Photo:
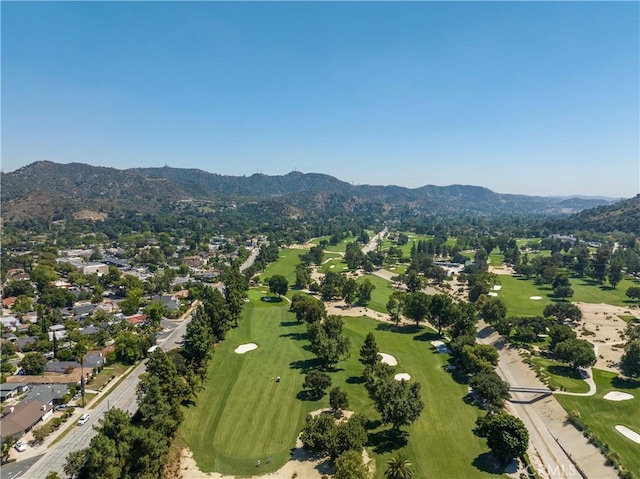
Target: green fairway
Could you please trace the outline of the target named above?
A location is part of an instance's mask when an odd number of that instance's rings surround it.
[[[585,393],[589,391],[589,385],[582,379],[575,374],[570,367],[565,364],[560,362],[539,357],[533,357],[532,360],[540,374],[542,374],[547,380],[547,384],[553,388],[569,392],[578,393]]]
[[[300,394],[305,371],[316,364],[307,350],[305,326],[296,322],[286,302],[274,303],[261,301],[264,287],[250,291],[250,299],[239,327],[230,331],[224,341],[218,345],[210,364],[205,389],[199,394],[197,407],[187,408],[180,432],[201,469],[235,475],[248,475],[256,473],[255,464],[259,458],[262,462],[260,473],[273,472],[287,462],[307,412],[328,406],[328,395],[317,401],[307,401]],[[381,351],[394,355],[398,359],[397,373],[406,372],[421,383],[425,408],[419,420],[409,428],[408,444],[403,444],[402,439],[388,437],[389,426],[373,425],[368,448],[377,465],[376,478],[382,478],[387,458],[402,449],[413,463],[419,477],[457,478],[490,476],[486,442],[472,433],[476,418],[483,412],[462,400],[468,394],[467,385],[456,383],[444,369],[448,356],[437,354],[429,342],[439,337],[431,329],[425,328],[393,331],[389,325],[367,318],[345,318],[345,333],[352,341],[351,357],[337,365],[336,370],[330,373],[333,385],[347,391],[351,409],[366,414],[373,422],[379,417],[373,409],[361,380],[362,366],[358,360],[358,353],[367,333],[373,331]],[[241,355],[234,353],[235,347],[248,342],[256,343],[259,348]],[[267,456],[271,456],[271,464],[264,463]],[[279,384],[273,379],[277,376],[281,377]]]
[[[593,369],[593,377],[598,388],[595,396],[581,397],[562,395],[554,395],[567,412],[575,410],[579,412],[583,421],[614,451],[619,454],[621,463],[629,470],[636,473],[640,472],[640,445],[632,441],[621,434],[613,427],[617,425],[623,425],[640,434],[640,381],[626,381],[619,378],[616,374],[598,369]],[[634,396],[633,400],[617,401],[605,400],[602,396],[611,391],[625,392]]]
[[[574,294],[571,300],[574,301],[594,303],[604,303],[619,306],[631,306],[636,303],[630,300],[625,294],[626,290],[631,286],[638,286],[640,283],[629,278],[625,278],[618,284],[616,290],[607,285],[600,285],[587,278],[581,278],[571,277],[570,279]]]
[[[307,249],[288,248],[279,250],[279,256],[278,260],[268,265],[265,270],[260,276],[260,280],[276,275],[281,275],[287,278],[290,287],[294,284],[296,279],[295,272],[296,265],[300,263],[299,255],[307,253]]]
[[[553,292],[549,286],[542,287],[535,285],[533,281],[508,275],[500,275],[499,277],[502,288],[498,291],[498,295],[503,298],[506,304],[509,316],[529,316],[542,315],[545,306],[551,303],[550,299],[547,295]],[[533,296],[539,296],[543,298],[539,300],[533,300],[529,298]]]
[[[367,278],[375,287],[371,295],[371,300],[367,305],[368,308],[383,313],[387,313],[386,305],[389,299],[389,297],[394,291],[394,290],[390,282],[372,274],[364,275],[357,278],[357,282],[361,283]]]

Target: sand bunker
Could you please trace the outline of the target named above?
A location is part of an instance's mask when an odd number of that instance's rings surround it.
[[[442,354],[447,353],[445,354],[451,353],[451,351],[444,342],[436,340],[437,341],[431,341],[431,343],[436,349],[438,353]]]
[[[252,343],[248,343],[239,346],[233,351],[238,354],[243,354],[246,352],[257,349],[258,347],[256,344]]]
[[[330,269],[331,269],[335,268],[335,265],[330,265]]]
[[[531,296],[530,299],[533,300],[540,300],[543,298],[540,296]]]
[[[629,439],[639,444],[640,444],[640,434],[639,434],[625,426],[621,425],[616,425],[615,428],[616,430]]]
[[[629,400],[634,398],[634,396],[630,394],[618,391],[611,391],[604,396],[604,400],[605,399],[613,401],[620,401]]]
[[[396,358],[393,356],[389,354],[383,353],[378,353],[378,355],[382,357],[381,361],[387,364],[392,366],[396,366],[398,364]]]
[[[496,297],[499,295],[495,292],[490,292],[489,291],[488,296],[494,297]]]
[[[501,290],[502,286],[500,285],[494,285],[492,288],[492,290],[497,291]]]
[[[410,381],[410,375],[406,373],[399,373],[394,376],[394,379],[399,381],[404,380],[408,381],[409,379]]]

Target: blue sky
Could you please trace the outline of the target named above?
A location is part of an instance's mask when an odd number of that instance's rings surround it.
[[[640,6],[639,2],[326,2],[2,2],[2,170],[8,172],[35,161],[76,162],[119,168],[171,165],[230,175],[283,174],[293,170],[326,173],[356,184],[393,184],[404,186],[474,184],[499,192],[539,195],[598,195],[630,197],[640,192],[640,76],[639,72]]]

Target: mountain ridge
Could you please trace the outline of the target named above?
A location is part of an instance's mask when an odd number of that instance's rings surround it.
[[[391,211],[395,208],[408,208],[419,214],[441,213],[502,214],[566,214],[612,203],[602,199],[547,197],[496,193],[486,187],[456,184],[446,186],[426,185],[416,188],[409,188],[393,185],[353,185],[328,174],[293,171],[283,175],[268,175],[257,173],[247,176],[233,176],[207,172],[202,169],[165,167],[119,169],[108,167],[98,167],[82,163],[62,164],[41,160],[9,173],[1,173],[2,185],[3,220],[8,221],[24,219],[37,212],[32,203],[37,202],[42,208],[41,216],[50,218],[71,213],[80,206],[106,210],[116,207],[155,211],[164,203],[185,200],[217,201],[279,198],[307,210],[309,214],[320,211],[314,204],[331,204],[334,212],[342,202],[351,208],[370,204],[385,211]]]

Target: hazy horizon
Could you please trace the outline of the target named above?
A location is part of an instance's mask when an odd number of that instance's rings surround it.
[[[486,187],[495,192],[541,196],[573,196],[634,197],[640,190],[640,4],[631,2],[2,2],[2,171],[9,172],[36,161],[73,162],[118,168],[170,166],[235,176],[256,174],[282,175],[294,170],[324,173],[353,184],[392,185],[408,187],[460,184]]]

